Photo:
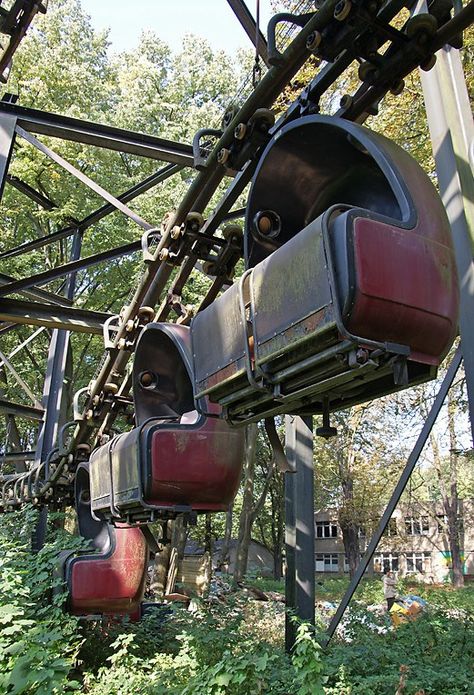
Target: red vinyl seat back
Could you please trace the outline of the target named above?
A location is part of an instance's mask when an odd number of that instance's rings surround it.
[[[139,608],[143,595],[147,567],[148,551],[145,539],[140,529],[122,526],[116,528],[110,527],[111,542],[109,551],[102,554],[75,557],[67,562],[67,578],[70,597],[69,603],[71,612],[76,615],[95,614],[121,615],[135,613]]]
[[[91,542],[92,550],[75,556],[70,554],[63,562],[63,571],[68,591],[68,608],[74,615],[138,615],[144,591],[148,564],[148,548],[144,535],[139,528],[120,524],[115,527],[102,518],[93,518],[91,512],[88,465],[84,464],[78,468],[75,491],[79,530],[82,536]]]

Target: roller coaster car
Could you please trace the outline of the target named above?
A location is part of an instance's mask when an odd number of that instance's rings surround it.
[[[136,521],[171,517],[181,512],[221,511],[227,509],[234,497],[239,484],[244,452],[243,432],[231,429],[227,423],[217,417],[220,409],[203,399],[196,404],[200,410],[212,410],[213,417],[206,417],[196,410],[193,394],[193,378],[189,328],[170,324],[149,324],[144,330],[137,345],[133,373],[133,391],[137,427],[127,433],[118,436],[94,451],[90,459],[91,489],[91,503],[93,513],[121,520]]]
[[[207,398],[221,406],[228,421],[236,423],[254,420],[277,413],[314,413],[347,407],[432,378],[456,336],[458,315],[458,282],[448,220],[438,193],[419,165],[396,144],[360,126],[334,117],[310,116],[296,120],[280,130],[268,145],[257,168],[249,196],[245,235],[246,270],[241,279],[191,322],[196,398]]]
[[[128,615],[138,618],[145,585],[148,560],[148,548],[145,538],[140,529],[123,526],[112,527],[104,518],[94,519],[91,514],[89,486],[89,474],[87,465],[81,465],[78,470],[76,480],[76,507],[80,534],[91,542],[92,551],[77,555],[74,551],[63,551],[59,558],[59,572],[66,583],[68,591],[68,610],[75,615]]]

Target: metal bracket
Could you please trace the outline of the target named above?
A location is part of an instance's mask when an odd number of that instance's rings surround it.
[[[154,228],[147,230],[142,234],[141,240],[142,254],[144,263],[150,262],[155,260],[155,254],[150,251],[150,241],[160,241],[162,237],[161,231],[157,228]]]
[[[119,323],[121,320],[120,315],[113,315],[104,322],[103,327],[103,334],[104,346],[106,350],[111,349],[115,347],[115,341],[112,339],[111,334],[113,331],[117,332],[119,328]]]
[[[193,150],[194,168],[202,172],[207,166],[207,162],[210,152],[205,157],[202,153],[201,138],[205,136],[214,137],[218,139],[222,137],[223,131],[219,129],[204,128],[197,131],[193,138],[192,146]]]

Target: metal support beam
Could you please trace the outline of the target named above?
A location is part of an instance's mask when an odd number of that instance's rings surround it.
[[[0,201],[2,197],[8,169],[13,149],[15,138],[15,129],[17,124],[17,120],[15,116],[10,115],[0,112]]]
[[[44,413],[43,409],[41,409],[30,406],[14,403],[0,398],[0,412],[21,417],[28,419],[40,421],[43,419]]]
[[[28,285],[30,289],[27,291],[21,291],[20,293],[27,298],[29,298],[43,302],[67,306],[71,306],[71,302],[67,298],[52,292],[34,287],[34,282],[32,285]],[[0,287],[16,281],[16,279],[6,274],[0,273]]]
[[[474,239],[474,126],[459,51],[447,46],[438,53],[436,66],[430,72],[420,72],[440,192],[447,211],[451,227],[460,282],[461,302],[460,329],[468,395],[472,439],[474,443],[474,320],[474,265],[473,261]],[[426,6],[422,3],[421,12]]]
[[[51,329],[60,328],[78,332],[102,335],[104,322],[112,315],[105,313],[76,308],[56,306],[20,300],[3,298],[0,303],[0,321],[37,326],[44,326]]]
[[[125,203],[141,195],[160,183],[161,183],[183,169],[180,165],[169,164],[164,167],[129,189],[117,198],[120,202]],[[78,229],[82,231],[95,224],[106,216],[114,211],[114,206],[109,203],[89,214],[88,216],[78,223]]]
[[[32,276],[14,281],[4,286],[0,287],[0,297],[19,292],[36,285],[40,285],[48,283],[57,278],[78,272],[94,265],[130,254],[141,249],[141,241],[136,241],[125,245],[87,257],[66,263],[62,265]]]
[[[7,173],[6,180],[9,184],[20,192],[28,197],[39,205],[45,210],[50,211],[57,207],[51,200],[35,189],[17,177]]]
[[[0,254],[0,260],[24,254],[61,240],[73,235],[77,229],[77,226],[70,226],[47,235],[21,244]]]
[[[67,365],[70,347],[70,331],[57,329],[53,331],[49,348],[46,376],[43,388],[43,403],[45,414],[36,447],[34,466],[40,466],[44,461],[44,475],[47,480],[49,473],[49,456],[55,445],[60,428],[65,422],[68,405],[66,395],[66,381]],[[47,507],[41,510],[38,522],[32,538],[32,550],[41,549],[45,542],[47,526]],[[80,257],[82,242],[82,234],[77,231],[72,241],[71,260],[75,261]],[[66,296],[72,301],[74,296],[76,276],[74,272],[69,278],[66,290]]]
[[[0,260],[30,252],[73,235],[76,229],[82,232],[105,217],[112,212],[116,211],[116,207],[108,203],[89,214],[76,224],[43,237],[38,238],[15,247],[0,254]],[[182,166],[170,164],[162,168],[117,197],[120,202],[126,203],[144,193],[181,170]]]
[[[16,451],[14,452],[7,452],[3,454],[0,458],[4,460],[7,463],[15,463],[29,461],[33,461],[35,457],[35,451]]]
[[[124,204],[62,157],[42,143],[33,136],[17,125],[16,129],[16,133],[71,174],[95,193],[101,197],[145,230],[150,230],[153,226],[144,220],[136,213],[131,210]]]
[[[7,357],[0,351],[0,358],[2,365],[5,365],[13,376],[18,385],[21,387],[24,392],[30,399],[36,407],[39,407],[40,405],[35,396],[29,387],[15,369]]]
[[[158,160],[192,167],[194,162],[191,145],[171,141],[153,136],[55,114],[28,108],[5,102],[0,102],[0,114],[17,117],[19,126],[30,132],[95,146]]]
[[[9,9],[3,8],[0,31],[5,35],[2,38],[2,45],[0,53],[0,81],[7,82],[9,68],[12,58],[36,13],[40,12],[45,14],[47,2],[43,3],[36,0],[17,0],[9,4]]]
[[[42,328],[39,328],[19,345],[8,355],[8,359],[11,359],[13,357],[31,342],[46,329]],[[4,365],[0,359],[0,361],[0,368]]]
[[[313,426],[311,417],[302,417],[286,416],[286,456],[295,472],[285,474],[285,537],[287,566],[285,578],[286,606],[301,620],[314,623],[315,611],[315,569],[314,494],[313,441]],[[288,653],[294,646],[297,626],[291,619],[291,615],[287,615],[285,626],[285,646]]]
[[[371,560],[373,555],[405,488],[428,438],[461,363],[461,348],[459,347],[456,352],[442,383],[435,400],[416,442],[414,447],[409,456],[407,462],[379,523],[377,529],[373,535],[365,553],[360,562],[353,578],[340,603],[336,612],[331,621],[327,630],[327,642],[331,639]]]

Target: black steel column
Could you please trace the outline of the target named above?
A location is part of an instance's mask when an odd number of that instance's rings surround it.
[[[315,557],[313,459],[313,431],[312,418],[286,416],[286,455],[295,472],[285,474],[285,522],[286,566],[285,584],[287,609],[304,621],[314,623],[315,611]],[[296,626],[287,614],[285,628],[285,647],[288,652],[293,648],[296,634]]]
[[[48,354],[48,359],[46,375],[43,392],[44,420],[38,436],[35,461],[35,467],[45,461],[53,448],[58,434],[64,390],[64,383],[70,336],[70,331],[55,329],[52,333]],[[47,507],[42,507],[40,511],[40,517],[37,525],[32,534],[32,551],[39,551],[45,543],[47,527]],[[76,232],[73,239],[71,254],[71,260],[76,260],[80,256],[82,241],[82,233]],[[70,275],[67,286],[66,293],[67,298],[72,300],[74,295],[76,273]],[[45,477],[49,476],[48,471],[45,467]]]

